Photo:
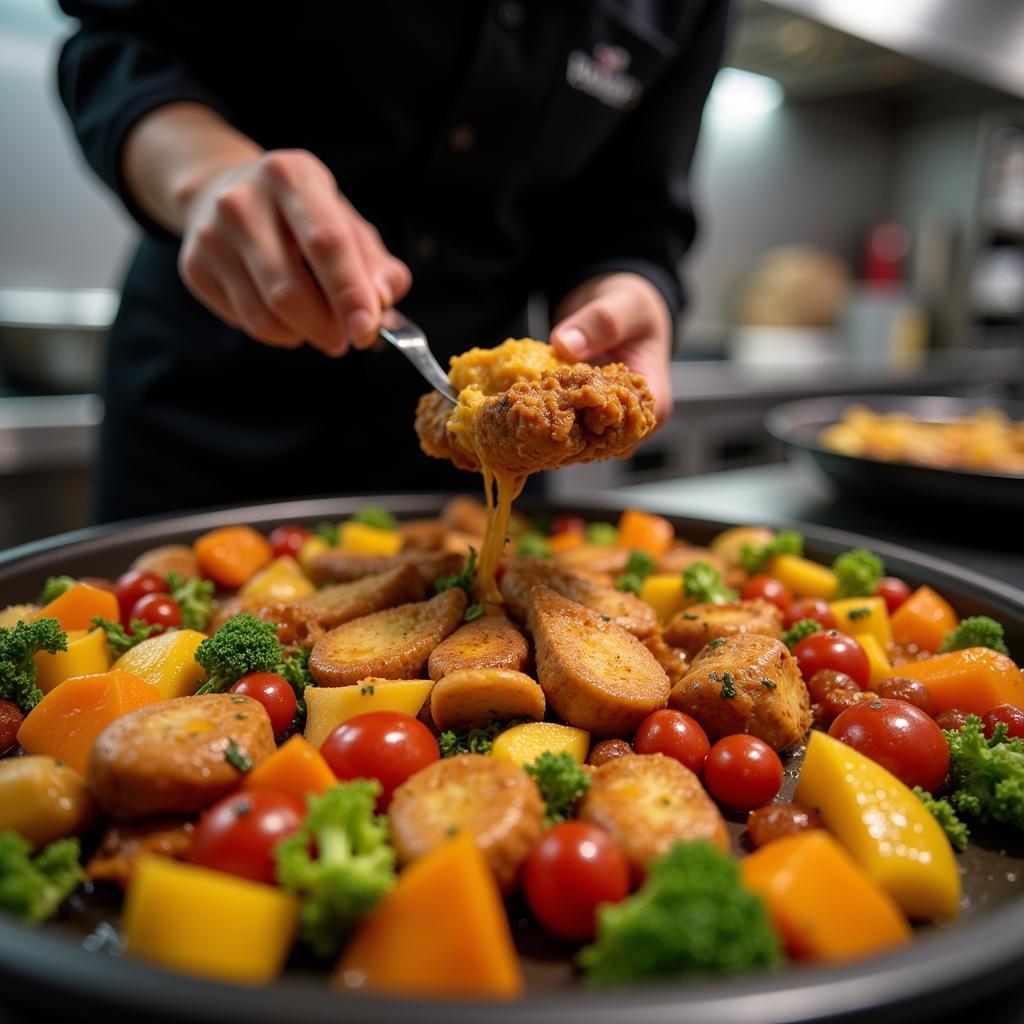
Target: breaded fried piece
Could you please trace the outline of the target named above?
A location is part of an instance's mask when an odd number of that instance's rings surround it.
[[[102,810],[111,818],[136,819],[168,814],[189,814],[207,807],[237,787],[246,771],[260,763],[275,750],[273,731],[266,710],[259,702],[238,694],[226,693],[179,697],[142,707],[112,722],[94,741],[88,768],[88,784]]]
[[[131,568],[155,573],[165,578],[170,572],[176,572],[186,579],[199,577],[201,572],[198,558],[192,546],[181,544],[166,544],[145,551],[132,562]]]
[[[582,545],[557,552],[554,556],[555,561],[566,568],[606,579],[616,577],[625,570],[630,554],[627,549],[614,546],[585,543]]]
[[[717,554],[708,548],[696,547],[677,543],[656,560],[656,572],[666,574],[681,573],[688,567],[697,562],[706,562],[719,571],[724,577],[729,567]]]
[[[382,573],[373,574],[350,582],[326,586],[308,597],[292,602],[279,602],[261,607],[254,614],[277,625],[279,640],[287,646],[297,645],[312,647],[323,634],[348,621],[401,604],[423,600],[425,596],[425,586],[419,573],[411,564],[404,564]]]
[[[475,470],[481,468],[475,450],[485,451],[493,469],[516,476],[570,464],[628,455],[654,429],[653,396],[644,377],[620,363],[597,367],[581,363],[549,370],[534,380],[520,380],[501,393],[486,395],[472,387],[460,395],[460,406],[455,410],[435,391],[420,397],[415,424],[422,448],[428,455],[449,459],[462,469]],[[472,441],[463,433],[448,428],[452,416],[464,417],[472,432]],[[463,395],[477,396],[464,409]]]
[[[606,761],[591,773],[591,785],[578,804],[578,817],[603,829],[617,841],[629,861],[635,880],[642,880],[650,861],[665,854],[677,842],[707,840],[726,853],[730,848],[724,819],[695,774],[676,760],[659,753],[648,755],[629,754]]]
[[[457,495],[444,502],[439,519],[446,529],[465,534],[476,535],[482,537],[486,533],[487,513],[485,505],[476,499],[465,495]],[[451,404],[446,404],[446,415],[451,412]]]
[[[653,608],[632,593],[620,591],[582,573],[568,569],[553,560],[528,556],[515,556],[505,560],[505,571],[499,585],[507,610],[519,621],[527,621],[530,611],[530,593],[535,586],[542,585],[573,601],[583,605],[638,637],[648,636],[658,628],[657,615]]]
[[[516,627],[502,614],[494,612],[460,626],[431,653],[428,664],[429,677],[436,680],[458,670],[476,668],[505,668],[521,671],[529,660],[529,649],[525,639]]]
[[[485,857],[500,888],[507,895],[514,890],[522,863],[541,834],[544,808],[536,785],[521,769],[507,761],[487,756],[466,754],[437,761],[416,773],[396,790],[388,809],[391,839],[397,853],[399,864],[404,865],[428,853],[460,829],[469,832]]]
[[[692,663],[690,672],[673,688],[669,703],[671,707],[689,714],[704,728],[712,742],[730,734],[745,733],[758,737],[780,753],[803,740],[811,725],[810,699],[795,659],[780,640],[753,633],[733,635],[704,649]]]
[[[668,677],[649,650],[633,635],[606,618],[544,586],[537,586],[531,593],[529,626],[534,639],[537,677],[551,707],[567,723],[599,736],[622,736],[631,733],[649,713],[665,706],[670,689]]]
[[[309,574],[316,583],[355,581],[369,575],[382,573],[404,565],[412,565],[418,572],[425,585],[430,586],[439,577],[459,572],[463,566],[464,558],[457,553],[413,550],[403,551],[393,556],[382,556],[359,553],[338,548],[325,551],[311,560]]]
[[[740,600],[721,604],[705,603],[689,606],[672,617],[664,630],[664,639],[671,645],[682,648],[693,658],[708,643],[719,638],[741,634],[756,634],[776,638],[781,634],[783,617],[782,612],[773,604],[761,598],[750,600]]]
[[[398,679],[421,678],[430,652],[461,623],[468,602],[464,591],[454,587],[427,601],[406,604],[355,619],[333,629],[316,642],[310,654],[309,671],[320,686],[352,685],[367,677]]]
[[[195,828],[193,820],[164,818],[146,822],[114,824],[107,829],[93,855],[84,868],[90,881],[113,881],[123,887],[127,886],[136,865],[143,856],[158,855],[180,860],[186,856],[192,844]]]
[[[398,524],[398,531],[403,536],[404,548],[422,551],[437,551],[443,549],[447,530],[441,519],[412,519]]]
[[[546,707],[545,697],[542,689],[536,681],[522,672],[503,668],[460,669],[439,680],[431,690],[430,706],[432,720],[439,731],[481,728],[490,722],[526,718],[536,721],[543,719]]]
[[[644,638],[643,643],[654,656],[665,672],[672,686],[679,682],[689,670],[689,664],[686,652],[666,643],[660,629],[649,636]]]

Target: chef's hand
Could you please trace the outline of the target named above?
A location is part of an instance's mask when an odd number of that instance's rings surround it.
[[[378,234],[341,193],[329,169],[311,153],[299,150],[268,151],[244,164],[216,175],[197,190],[184,209],[183,239],[179,261],[181,274],[192,295],[223,319],[263,343],[292,349],[306,341],[329,355],[343,355],[352,344],[361,349],[375,342],[381,311],[399,301],[408,291],[412,280],[408,267],[389,253]]]
[[[669,363],[672,333],[670,312],[660,292],[645,277],[632,273],[615,273],[597,277],[585,282],[568,295],[554,312],[555,323],[550,340],[558,355],[570,361],[586,361],[595,363],[622,362],[646,378],[655,398],[655,413],[659,422],[667,420],[672,408],[672,395]]]
[[[375,341],[381,310],[400,300],[412,284],[408,268],[388,252],[375,229],[354,210],[323,163],[308,152],[297,150],[266,151],[202,103],[176,102],[159,106],[139,119],[127,135],[121,157],[121,172],[131,196],[154,220],[182,238],[178,268],[194,297],[223,319],[264,343],[294,348],[306,341],[330,355],[343,355],[351,343],[364,348]]]

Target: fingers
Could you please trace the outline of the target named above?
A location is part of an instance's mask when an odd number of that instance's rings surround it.
[[[575,361],[589,360],[651,330],[652,318],[650,306],[635,289],[628,287],[609,289],[587,302],[556,325],[551,334],[551,342],[557,353],[563,358]]]
[[[391,255],[385,247],[377,229],[352,210],[356,227],[356,236],[360,251],[377,293],[382,309],[387,309],[399,302],[407,293],[411,285],[411,273],[405,264]],[[366,339],[353,339],[357,348],[367,348],[375,342],[377,336],[373,335]]]
[[[342,201],[328,172],[314,157],[293,153],[273,153],[266,158],[264,168],[285,221],[330,307],[348,338],[360,343],[373,340],[379,323],[381,304],[378,292],[362,254],[355,219],[346,203]]]

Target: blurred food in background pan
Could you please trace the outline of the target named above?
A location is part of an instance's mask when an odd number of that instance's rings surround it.
[[[770,410],[765,421],[768,432],[783,444],[791,461],[825,477],[849,499],[866,504],[885,504],[890,510],[939,503],[943,506],[970,506],[974,512],[1024,510],[1024,426],[1024,403],[938,396],[831,396],[788,403]]]

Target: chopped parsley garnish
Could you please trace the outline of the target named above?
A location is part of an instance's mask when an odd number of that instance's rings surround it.
[[[247,774],[252,770],[253,764],[252,758],[248,755],[244,753],[234,740],[230,739],[223,758],[229,763],[241,774]]]
[[[720,698],[727,699],[735,697],[736,693],[733,676],[730,672],[725,672],[722,677],[722,686],[720,694]]]

